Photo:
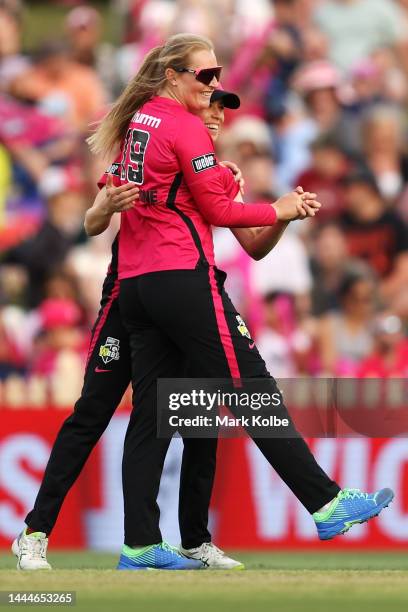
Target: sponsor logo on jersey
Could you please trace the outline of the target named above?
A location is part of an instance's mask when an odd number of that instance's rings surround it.
[[[122,164],[120,163],[113,163],[108,169],[105,174],[109,174],[120,177],[121,176],[121,172]]]
[[[195,173],[198,173],[208,169],[216,165],[216,161],[214,153],[210,153],[194,158],[193,158],[191,162]]]
[[[120,341],[117,339],[111,337],[107,337],[105,344],[101,345],[99,351],[99,355],[102,359],[105,365],[106,364],[114,360],[119,360],[120,355],[119,350]]]
[[[136,112],[132,120],[135,123],[137,123],[151,127],[157,128],[159,127],[161,123],[161,119],[153,116],[138,112]]]
[[[238,323],[237,328],[241,335],[249,339],[250,340],[252,340],[250,333],[245,323],[239,314],[238,316],[237,314],[236,319]],[[252,348],[254,347],[249,347]]]

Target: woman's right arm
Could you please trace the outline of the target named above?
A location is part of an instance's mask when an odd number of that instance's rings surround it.
[[[197,207],[204,218],[211,225],[223,227],[259,227],[275,225],[277,221],[289,221],[293,219],[306,217],[309,210],[320,208],[320,204],[313,198],[308,198],[308,194],[289,193],[272,204],[256,203],[249,205],[233,201],[226,194],[219,173],[219,168],[215,160],[213,144],[209,135],[201,121],[196,117],[191,116],[189,123],[177,137],[174,148],[178,159],[183,177],[193,197]]]
[[[95,236],[104,232],[109,226],[112,217],[114,213],[128,210],[133,207],[134,203],[138,196],[139,192],[139,188],[133,183],[127,183],[118,187],[114,187],[112,176],[108,174],[106,184],[98,193],[91,208],[88,209],[85,215],[84,226],[86,232],[88,236]]]
[[[278,243],[290,222],[288,221],[278,221],[272,226],[268,227],[246,228],[231,228],[231,231],[244,249],[254,260],[258,261],[265,257]],[[243,202],[241,193],[239,191],[234,201]],[[294,191],[300,195],[304,193],[302,187],[298,186]],[[312,210],[312,214],[307,216],[315,216],[315,210]]]

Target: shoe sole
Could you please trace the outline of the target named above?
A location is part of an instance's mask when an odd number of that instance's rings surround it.
[[[193,571],[202,569],[202,567],[184,567],[186,568],[178,567],[163,567],[139,566],[139,567],[127,562],[128,561],[121,558],[116,568],[118,570],[124,571],[128,570],[133,571],[162,571],[160,570],[169,571]]]
[[[123,571],[159,571],[158,568],[148,567],[142,568],[141,566],[140,568],[134,567],[121,567],[117,566],[116,569],[116,570]]]
[[[240,565],[233,567],[223,567],[205,566],[203,569],[207,571],[241,571],[246,569],[244,564],[240,564]]]
[[[319,532],[319,539],[324,541],[329,540],[333,538],[338,535],[344,535],[352,526],[356,524],[360,524],[364,523],[373,518],[379,515],[382,510],[389,506],[389,504],[394,500],[394,493],[386,502],[378,506],[370,512],[359,516],[359,518],[354,519],[351,521],[345,521],[344,526],[341,530],[337,530],[333,533],[321,534]],[[334,529],[333,527],[330,529]]]
[[[124,571],[196,571],[202,569],[200,568],[166,568],[144,567],[121,567],[117,566],[115,570]]]

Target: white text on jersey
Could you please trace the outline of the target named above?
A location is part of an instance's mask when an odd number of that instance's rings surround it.
[[[138,123],[152,127],[156,128],[160,127],[161,119],[153,116],[138,112],[136,112],[134,116],[132,121],[136,123]]]

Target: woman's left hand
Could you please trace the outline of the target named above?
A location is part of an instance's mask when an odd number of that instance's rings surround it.
[[[239,184],[240,191],[243,196],[244,194],[244,189],[245,181],[243,177],[242,172],[238,166],[234,162],[228,161],[221,161],[220,165],[230,169],[232,172],[234,176],[235,181]]]
[[[308,192],[304,192],[303,188],[301,186],[297,186],[294,192],[301,196],[302,203],[301,205],[301,209],[299,209],[299,219],[303,219],[309,217],[314,217],[319,210],[323,205],[317,201],[317,194]]]

